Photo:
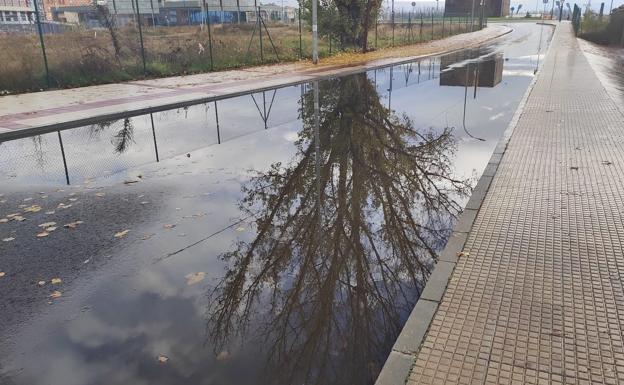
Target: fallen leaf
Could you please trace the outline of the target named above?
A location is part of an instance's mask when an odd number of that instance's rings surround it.
[[[77,198],[69,198],[69,201],[74,202],[75,202],[79,199]]]
[[[72,229],[74,229],[78,226],[77,225],[84,223],[81,221],[75,221],[64,225],[64,227]]]
[[[576,166],[571,166],[570,169],[573,170],[577,170],[580,168]]]
[[[46,237],[50,234],[46,231],[44,231],[42,232],[37,234],[36,236],[41,238],[44,237]]]
[[[165,224],[163,227],[166,229],[171,229],[177,226],[174,224]]]
[[[245,228],[243,227],[239,227],[235,229],[237,230],[235,231],[241,232],[245,231]]]
[[[47,227],[51,227],[57,224],[55,223],[57,222],[48,222],[38,225],[38,227],[47,228]]]
[[[46,231],[51,232],[56,230],[57,228],[56,226],[53,226],[45,228]]]
[[[86,259],[88,260],[83,261],[83,264],[86,264],[90,262],[90,259]]]
[[[148,240],[155,234],[147,234],[143,236],[142,239],[143,240]]]
[[[59,204],[57,207],[57,208],[62,209],[66,209],[72,207],[72,204],[68,204],[60,203]]]
[[[128,180],[124,181],[124,184],[128,185],[136,183],[138,183],[138,181],[136,180]]]
[[[58,298],[62,296],[62,293],[59,291],[55,291],[51,293],[49,297],[54,298]]]
[[[125,230],[118,232],[113,236],[117,238],[121,238],[128,234],[131,231],[129,230]]]
[[[25,212],[30,212],[34,213],[40,211],[42,209],[41,206],[37,205],[33,205],[24,209]]]
[[[46,283],[46,281],[39,281],[38,284],[40,286],[44,286]]]
[[[18,216],[21,214],[19,213],[11,213],[13,214],[9,214],[5,217],[8,218],[12,218],[16,216]]]
[[[220,352],[219,352],[216,358],[219,361],[221,361],[229,359],[231,356],[231,354],[227,351],[222,351]]]
[[[159,363],[164,364],[168,362],[169,360],[169,358],[167,356],[163,355],[159,355],[157,359]]]
[[[204,272],[197,272],[195,273],[187,274],[185,277],[187,281],[187,285],[192,285],[197,283],[201,281],[205,278],[206,273]]]
[[[9,242],[15,240],[15,238],[11,237],[6,238],[2,239],[3,242]]]
[[[55,213],[55,211],[51,210],[53,211],[48,211],[44,213],[47,215],[51,215]]]
[[[142,201],[141,203],[140,201],[140,204],[145,205],[145,204],[149,204],[150,203],[146,201]]]
[[[24,219],[27,219],[22,216],[17,215],[17,216],[12,217],[12,220],[17,221],[21,221],[19,222],[26,220]]]
[[[457,256],[460,257],[467,257],[471,255],[467,252],[462,251],[462,252],[457,253]]]
[[[0,278],[5,276],[7,274],[4,272],[0,271]]]
[[[23,201],[26,202],[30,201],[34,198],[28,197],[30,198],[24,198]]]
[[[99,192],[94,194],[96,195],[94,196],[99,197],[104,197],[106,194],[102,192]]]
[[[59,278],[53,278],[52,280],[51,278],[51,283],[54,284],[58,284],[62,283],[62,280]]]
[[[75,196],[76,194],[77,193],[73,192],[68,195],[70,196]]]
[[[1,218],[0,221],[0,223],[6,223],[10,220],[9,219],[5,218]]]
[[[610,165],[613,163],[609,161],[603,161],[602,164],[605,165]]]

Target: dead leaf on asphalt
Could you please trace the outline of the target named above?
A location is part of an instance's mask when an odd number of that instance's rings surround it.
[[[56,222],[48,222],[38,225],[38,227],[47,228],[47,227],[51,227],[56,225]]]
[[[40,286],[44,286],[46,283],[46,281],[42,281],[44,280],[38,282],[39,287]]]
[[[72,207],[72,204],[70,204],[58,203],[60,204],[56,207],[59,209],[66,209]]]
[[[19,213],[11,213],[13,214],[9,214],[5,217],[8,218],[12,218],[16,216],[18,216],[21,214]]]
[[[9,222],[9,219],[5,218],[1,218],[0,221],[0,223],[5,223]]]
[[[48,211],[44,213],[47,215],[50,215],[55,214],[55,211],[53,210],[52,211]]]
[[[1,271],[0,272],[0,278],[5,276],[7,274],[5,272]]]
[[[75,202],[79,199],[77,198],[69,198],[69,201],[74,202]]]
[[[128,234],[131,231],[129,230],[125,230],[115,233],[114,237],[119,238],[121,238]]]
[[[2,239],[3,242],[9,242],[15,240],[15,238],[13,237],[10,237]]]
[[[45,231],[50,232],[54,231],[58,228],[56,226],[53,226],[45,228]]]
[[[174,224],[165,224],[163,227],[166,229],[171,229],[177,226]]]
[[[55,291],[51,293],[49,297],[54,298],[58,298],[62,296],[62,293],[59,291]]]
[[[58,284],[62,283],[62,280],[59,278],[53,278],[52,280],[51,278],[51,283],[54,284]]]
[[[81,221],[75,221],[64,225],[65,228],[75,229],[78,225],[84,223]]]
[[[245,228],[243,227],[238,227],[237,226],[236,231],[241,232],[245,231]]]
[[[457,256],[460,257],[467,257],[471,255],[467,252],[462,251],[462,252],[457,253]]]
[[[25,212],[30,212],[34,213],[38,212],[43,208],[39,205],[33,205],[24,209]]]
[[[46,231],[44,231],[42,232],[37,234],[36,236],[41,238],[44,237],[46,237],[50,234]]]
[[[142,239],[143,240],[147,240],[151,239],[152,236],[156,234],[147,234],[143,236]]]
[[[96,195],[94,196],[99,197],[104,197],[106,194],[102,192],[99,192],[94,194]]]
[[[231,354],[227,351],[224,350],[224,351],[219,352],[216,358],[219,361],[223,361],[229,359],[231,356]]]
[[[134,184],[139,182],[136,180],[127,180],[123,182],[125,183],[123,184],[129,185]]]
[[[157,359],[159,363],[164,364],[168,362],[169,360],[169,358],[167,356],[163,355],[159,355]]]
[[[22,216],[19,215],[12,217],[12,220],[17,221],[21,221],[19,222],[26,220],[24,219],[27,219]]]
[[[26,202],[30,201],[34,198],[28,197],[30,198],[24,198],[23,201]]]
[[[198,272],[194,273],[191,273],[186,275],[185,277],[187,281],[187,285],[192,285],[197,283],[201,281],[205,278],[206,273],[204,272]]]

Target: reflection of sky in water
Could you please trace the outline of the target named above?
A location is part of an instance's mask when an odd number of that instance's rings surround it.
[[[133,242],[114,252],[133,257],[130,262],[121,258],[78,281],[67,289],[67,296],[39,317],[30,320],[14,338],[18,348],[3,363],[12,380],[20,384],[219,384],[294,383],[301,378],[302,362],[313,362],[312,371],[324,372],[315,366],[325,356],[337,369],[324,382],[352,383],[355,378],[367,383],[380,368],[416,296],[403,275],[395,288],[410,294],[410,301],[388,302],[400,307],[398,319],[381,319],[378,311],[369,319],[357,310],[381,306],[375,299],[386,298],[388,293],[367,294],[361,303],[342,302],[342,297],[357,298],[358,290],[366,290],[383,281],[379,269],[369,272],[376,279],[360,281],[354,276],[326,302],[300,304],[302,314],[322,314],[324,304],[331,313],[326,320],[319,315],[318,322],[346,330],[321,335],[331,342],[314,345],[315,350],[306,350],[291,330],[283,333],[286,339],[297,344],[276,360],[284,365],[264,365],[278,325],[272,323],[274,316],[284,310],[278,306],[265,315],[259,307],[247,333],[235,334],[222,346],[216,347],[206,325],[214,298],[207,295],[219,283],[229,262],[218,259],[221,254],[243,247],[256,239],[258,224],[237,206],[246,193],[240,189],[258,172],[267,173],[276,161],[292,170],[305,158],[297,147],[304,125],[299,116],[302,87],[294,86],[272,91],[217,102],[221,145],[217,145],[217,127],[214,103],[153,114],[160,163],[156,163],[150,116],[132,117],[133,133],[127,152],[115,154],[112,139],[124,126],[120,120],[98,133],[89,127],[61,131],[72,184],[94,177],[99,185],[113,190],[126,178],[142,175],[146,178],[139,188],[166,196],[153,221],[143,224],[136,232],[157,234],[155,242]],[[501,82],[493,87],[478,87],[476,100],[473,87],[440,86],[440,58],[422,60],[419,78],[416,63],[368,72],[366,78],[344,85],[376,89],[378,105],[390,107],[396,117],[407,116],[415,126],[439,134],[450,126],[457,150],[450,160],[452,177],[462,178],[480,174],[532,77],[533,60],[528,56],[536,47],[538,37],[529,25],[521,25],[509,38],[519,40],[508,49],[519,56],[509,55],[507,46],[491,47],[495,51],[501,49],[505,58]],[[9,190],[23,191],[40,184],[63,185],[65,177],[56,132],[33,139],[29,138],[1,144],[0,178]],[[304,265],[298,264],[275,280],[292,291]],[[326,155],[335,154],[338,165],[343,143],[336,131]],[[207,272],[206,278],[196,285],[186,286],[184,275],[199,271]],[[350,145],[373,151],[378,148],[371,135],[358,144],[352,135]],[[384,214],[375,209],[366,215],[376,232]],[[264,265],[254,259],[248,276],[257,275]],[[413,216],[420,219],[427,217],[425,208],[413,207]],[[381,254],[391,252],[387,242],[375,241]],[[361,337],[372,333],[358,318],[375,327],[375,340]],[[463,130],[464,100],[466,104],[466,130],[483,141],[473,139]],[[159,365],[154,358],[162,354],[171,358],[167,365]],[[177,226],[173,231],[162,233],[162,224],[175,222]],[[352,215],[355,195],[349,194],[347,214]],[[295,260],[306,239],[301,239],[292,252]],[[312,341],[316,325],[308,325],[305,334]],[[288,382],[277,368],[296,373]],[[282,183],[276,174],[267,190]],[[271,288],[271,279],[261,283],[262,292]],[[295,228],[315,236],[309,225]],[[305,85],[306,103],[311,99],[310,87]],[[328,207],[325,217],[341,213]],[[343,227],[353,233],[354,224],[347,222]],[[309,293],[303,298],[318,299],[318,293]],[[251,209],[261,211],[262,205],[255,202]],[[197,213],[207,214],[199,219],[188,218]],[[320,98],[328,100],[334,95],[325,92]],[[283,240],[295,239],[297,234],[288,234]],[[267,214],[260,211],[254,214],[259,218]],[[319,240],[319,248],[330,247]],[[314,213],[295,218],[301,221]],[[321,286],[310,284],[307,291]],[[374,101],[367,109],[378,108]],[[283,247],[283,243],[266,243]],[[298,209],[294,203],[289,212]]]

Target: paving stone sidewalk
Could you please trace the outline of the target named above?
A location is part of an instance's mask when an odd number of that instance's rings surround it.
[[[420,299],[418,306],[434,315],[420,350],[402,351],[396,345],[393,354],[412,358],[408,384],[624,384],[624,116],[607,93],[581,51],[568,22],[557,26],[548,54],[479,210],[467,209],[466,216],[475,219],[445,292],[439,302]],[[419,315],[414,312],[408,324],[417,325]]]

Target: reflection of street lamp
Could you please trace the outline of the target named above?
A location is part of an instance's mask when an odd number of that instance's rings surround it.
[[[439,0],[436,0],[436,13],[440,12],[439,11]]]

